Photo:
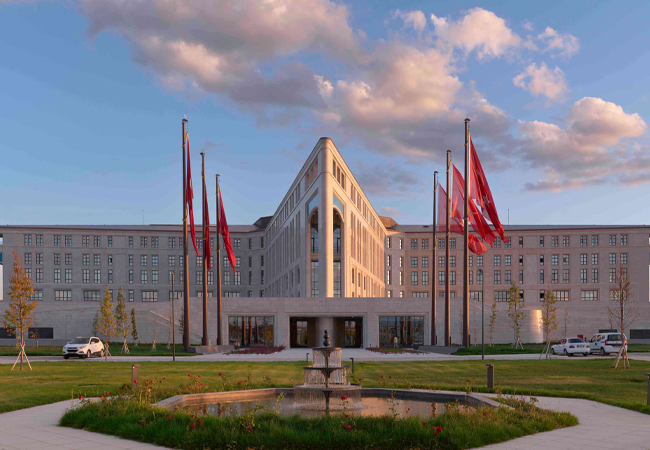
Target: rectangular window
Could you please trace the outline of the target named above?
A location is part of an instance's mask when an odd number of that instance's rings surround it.
[[[24,235],[24,246],[31,246],[32,244],[32,235]]]
[[[37,235],[35,236],[36,240],[36,246],[43,246],[43,235]]]
[[[473,271],[469,270],[471,271],[468,271],[468,284],[471,285],[473,284]]]
[[[540,284],[544,284],[544,270],[542,269],[540,269],[539,276],[539,282]]]
[[[140,237],[140,247],[143,248],[147,248],[148,244],[148,238],[146,237]]]
[[[567,290],[559,290],[557,291],[553,291],[553,295],[555,296],[557,302],[558,301],[569,301],[569,291]]]
[[[563,246],[565,247],[569,247],[570,245],[570,241],[569,236],[563,236]]]
[[[595,253],[591,255],[591,264],[594,265],[598,265],[598,258],[599,254],[597,253]]]
[[[233,239],[233,248],[236,249],[240,249],[241,247],[241,240],[240,238],[237,238]]]
[[[507,266],[511,266],[511,255],[505,255],[504,258],[504,265]]]
[[[72,291],[70,290],[55,290],[55,301],[71,301],[72,299]]]
[[[519,255],[518,258],[518,264],[519,266],[523,266],[524,265],[523,260],[523,255]]]
[[[504,248],[511,248],[512,240],[512,238],[505,238],[507,239],[504,243]]]
[[[82,274],[82,280],[83,284],[89,284],[90,282],[90,270],[88,269],[83,269]]]
[[[61,244],[61,236],[59,235],[54,235],[54,246],[60,246]]]
[[[445,239],[439,238],[438,241],[438,249],[445,249]]]
[[[620,238],[620,245],[623,246],[627,246],[628,242],[628,235],[621,235]]]
[[[551,247],[558,247],[559,245],[559,236],[552,236],[551,239]]]
[[[581,291],[581,300],[584,301],[598,301],[598,290],[585,290]]]
[[[445,258],[443,255],[442,257],[438,257],[438,267],[445,267]]]
[[[552,255],[551,258],[551,265],[553,266],[557,266],[559,262],[559,255]]]
[[[99,302],[101,299],[101,292],[98,290],[84,290],[83,293],[83,297],[84,301],[88,301]]]
[[[539,247],[544,247],[544,238],[545,237],[541,236],[539,238]]]
[[[615,283],[616,281],[616,269],[614,268],[610,268],[609,273],[609,282],[611,283]]]
[[[594,246],[598,246],[599,244],[599,236],[597,235],[592,235],[591,238],[591,245]]]
[[[484,275],[482,270],[477,270],[476,277],[476,283],[479,285],[483,285],[483,281]]]
[[[99,247],[101,246],[101,237],[99,236],[94,236],[93,238],[94,247],[98,248]]]
[[[101,282],[101,269],[95,269],[94,272],[94,283],[96,284],[100,284]]]
[[[38,265],[42,265],[43,263],[43,253],[37,253],[35,254],[36,258],[36,264]],[[59,255],[59,265],[60,263],[60,253]],[[56,260],[57,259],[55,255],[55,262]],[[31,257],[31,254],[30,255]]]
[[[621,253],[620,256],[620,263],[623,264],[627,264],[628,262],[628,254],[626,253]]]
[[[587,265],[587,254],[580,254],[580,265]]]
[[[134,239],[133,237],[129,237],[128,240],[130,249],[131,248],[134,246]]]
[[[129,284],[133,284],[134,282],[134,274],[133,270],[129,270]]]
[[[151,247],[154,248],[158,248],[159,246],[159,238],[157,237],[151,237]]]
[[[450,271],[449,273],[450,285],[455,285],[456,283],[456,272],[454,271]]]
[[[508,301],[509,291],[495,291],[494,294],[494,301],[497,302],[506,302]]]
[[[263,248],[264,248],[264,237],[262,237],[264,236],[260,237],[260,247]]]
[[[399,241],[399,249],[403,249],[403,238],[400,238]]]
[[[55,269],[54,270],[54,283],[60,283],[61,281],[61,269],[57,269],[59,268]]]
[[[241,266],[241,257],[238,256],[234,259],[236,259],[235,264],[235,268],[240,268]]]
[[[113,265],[113,255],[107,255],[107,262],[109,266]]]
[[[241,284],[241,272],[237,271],[235,272],[234,273],[234,285],[236,286],[240,286]]]
[[[559,273],[558,269],[552,269],[551,274],[551,283],[554,284],[558,284],[559,282]]]
[[[592,283],[598,283],[599,281],[599,273],[597,268],[592,268],[591,272],[592,276]]]
[[[422,257],[422,268],[427,268],[429,266],[428,263],[428,257]]]
[[[423,286],[427,286],[429,283],[429,272],[423,271],[422,274],[422,284]]]
[[[505,270],[504,273],[504,283],[506,284],[510,284],[512,280],[511,279],[511,270]]]
[[[175,256],[168,256],[168,266],[171,267],[175,267],[175,264],[176,260]]]
[[[483,256],[477,256],[477,267],[483,267]]]
[[[158,270],[152,270],[152,283],[150,283],[154,285],[158,284]],[[109,271],[109,281],[110,279],[110,272],[112,271]],[[108,282],[111,283],[111,281]]]
[[[175,248],[176,241],[174,237],[168,237],[168,248],[172,249]]]
[[[141,260],[140,265],[144,267],[146,267],[148,263],[148,260],[147,255],[141,255]],[[197,259],[199,258],[198,256]]]
[[[580,283],[582,284],[586,284],[587,282],[587,269],[580,269]]]
[[[563,269],[563,283],[565,284],[569,284],[570,282],[570,276],[569,269]]]
[[[493,245],[494,248],[500,248],[501,246],[501,239],[499,238],[495,238]]]
[[[95,254],[93,255],[94,265],[97,265],[95,266],[101,265],[101,255],[97,254]]]
[[[72,246],[72,236],[68,235],[66,235],[64,239],[65,246],[68,247]]]
[[[89,247],[90,245],[90,236],[82,236],[82,246],[85,247]]]
[[[468,266],[471,267],[473,266],[473,256],[468,256]]]
[[[451,238],[450,241],[450,249],[455,249],[456,247],[456,240],[455,238]]]
[[[522,284],[524,283],[524,274],[523,270],[519,270],[518,276],[519,280],[519,283]]]
[[[134,264],[134,255],[128,255],[129,262],[129,266],[133,266]]]
[[[264,266],[264,255],[261,255],[260,258],[260,265],[263,266]]]
[[[611,246],[615,246],[616,244],[616,235],[609,235],[609,245]]]
[[[24,264],[27,265],[31,265],[32,263],[32,254],[30,253],[25,253],[24,256]]]
[[[66,268],[65,271],[65,283],[72,283],[72,269]]]
[[[429,240],[427,239],[422,239],[422,249],[425,250],[429,249]]]
[[[36,283],[42,283],[43,281],[43,269],[41,268],[36,268]]]
[[[588,236],[586,235],[581,235],[580,238],[580,246],[587,246],[588,244]]]
[[[198,268],[202,268],[203,266],[203,256],[196,256],[196,267]]]
[[[569,265],[570,263],[569,254],[563,254],[563,265]]]
[[[499,270],[494,270],[494,284],[497,285],[501,284],[501,271]]]
[[[445,285],[445,272],[443,271],[439,271],[438,274],[438,285]]]
[[[611,265],[615,265],[616,263],[616,253],[610,253],[609,256],[609,264]]]
[[[391,247],[391,237],[386,237],[386,248],[390,249]]]
[[[411,249],[413,250],[417,250],[418,248],[418,240],[416,239],[411,239]]]
[[[418,285],[418,272],[416,271],[412,271],[411,274],[411,285]]]
[[[481,302],[482,300],[482,292],[480,291],[471,291],[470,294],[470,300],[473,300]]]
[[[141,270],[141,284],[147,284],[147,281],[148,275],[146,270]]]
[[[501,264],[501,257],[499,256],[494,256],[494,261],[493,265],[496,266],[500,266]]]
[[[411,267],[413,268],[417,268],[418,266],[418,258],[416,257],[412,257],[411,260]]]
[[[196,284],[202,284],[203,282],[203,276],[202,271],[197,271],[196,274]]]
[[[158,255],[152,255],[151,258],[152,267],[158,267]]]
[[[518,240],[518,244],[519,248],[523,248],[524,246],[524,239],[523,237],[519,237]]]
[[[156,291],[143,291],[142,290],[141,295],[142,302],[157,302],[158,298],[158,292]]]

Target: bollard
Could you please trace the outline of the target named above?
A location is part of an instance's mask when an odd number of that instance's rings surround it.
[[[494,364],[486,364],[487,368],[487,385],[488,389],[494,389]]]
[[[650,373],[645,373],[644,375],[648,377],[648,381],[647,398],[647,405],[650,406]]]
[[[139,369],[140,365],[138,364],[133,364],[132,367],[132,387],[135,387],[139,378]]]
[[[351,360],[351,372],[353,376],[354,374],[354,358],[350,358]]]
[[[307,352],[306,355],[306,361],[308,364],[309,360],[309,352]]]

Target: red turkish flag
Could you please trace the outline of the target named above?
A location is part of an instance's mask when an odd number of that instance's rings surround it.
[[[480,213],[477,207],[474,203],[471,197],[468,202],[469,211],[468,218],[473,230],[479,234],[485,241],[492,245],[495,240],[496,236],[490,227],[484,216]],[[456,204],[455,206],[459,212],[461,219],[461,224],[464,220],[464,185],[465,181],[460,172],[454,165],[452,165],[454,172],[454,184],[455,190],[452,194],[452,198]]]
[[[219,225],[218,234],[223,236],[224,246],[233,272],[235,272],[236,258],[233,250],[230,236],[227,222],[220,189],[219,190],[219,204],[220,208],[219,215]]]
[[[464,231],[463,218],[459,210],[455,206],[456,203],[452,196],[452,204],[450,224],[450,232],[463,235]],[[440,206],[439,211],[440,231],[446,231],[446,204],[447,196],[445,191],[440,186],[440,199],[439,197]],[[481,255],[487,252],[486,246],[478,238],[472,234],[468,234],[468,247],[473,253]]]
[[[186,133],[187,151],[187,171],[186,194],[186,199],[189,209],[190,228],[192,241],[196,252],[196,255],[199,256],[198,249],[196,243],[196,235],[193,212],[193,189],[191,176],[190,157],[189,137]],[[188,238],[185,235],[184,239]]]
[[[203,208],[204,220],[205,232],[204,255],[206,262],[208,270],[212,269],[211,268],[210,255],[211,257],[211,249],[209,232],[210,232],[209,212],[205,179],[203,179],[203,195],[204,201]]]

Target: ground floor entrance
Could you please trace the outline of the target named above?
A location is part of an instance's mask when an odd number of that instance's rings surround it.
[[[326,328],[329,332],[331,345],[336,347],[349,348],[359,348],[363,347],[363,317],[290,317],[289,326],[290,348],[310,348],[322,346],[322,331]]]
[[[335,318],[336,336],[336,346],[344,348],[363,348],[363,317],[346,317],[344,318]]]

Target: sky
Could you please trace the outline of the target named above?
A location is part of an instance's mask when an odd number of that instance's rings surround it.
[[[229,224],[251,224],[260,216],[272,215],[320,136],[331,137],[376,210],[403,224],[431,224],[433,176],[435,169],[444,177],[446,149],[452,150],[452,159],[463,170],[464,118],[469,116],[471,134],[491,186],[502,223],[521,224],[649,224],[650,143],[647,122],[650,118],[649,2],[536,2],[260,0],[145,0],[125,2],[121,0],[0,1],[0,102],[4,110],[0,127],[0,224],[102,224],[181,223],[181,119],[188,117],[197,221],[200,221],[200,153],[204,149],[209,198],[214,209],[215,173],[221,174],[222,192]]]

